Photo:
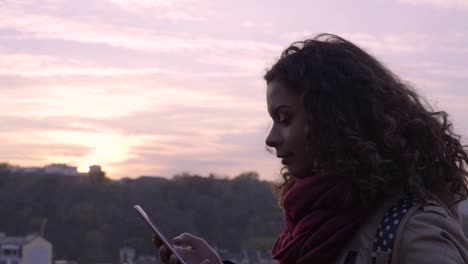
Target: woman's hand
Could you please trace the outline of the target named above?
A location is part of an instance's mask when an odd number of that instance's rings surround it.
[[[188,233],[184,233],[179,236],[173,239],[174,248],[187,264],[223,264],[220,258],[214,249],[209,246],[208,243],[201,238],[192,235]],[[155,235],[153,241],[156,247],[159,248],[159,255],[162,262],[166,264],[178,264],[177,257],[169,252],[169,251]]]

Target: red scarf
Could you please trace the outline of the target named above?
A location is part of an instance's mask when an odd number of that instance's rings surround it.
[[[273,247],[272,252],[274,259],[280,260],[280,264],[323,264],[332,263],[367,216],[369,212],[354,202],[346,201],[343,197],[349,186],[344,180],[330,174],[321,173],[302,179],[296,179],[294,184],[283,197],[282,204],[284,209],[285,227]]]

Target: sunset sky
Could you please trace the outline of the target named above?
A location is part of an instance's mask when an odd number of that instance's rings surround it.
[[[275,156],[266,152],[264,141],[271,123],[266,109],[264,72],[290,43],[324,32],[337,34],[359,45],[380,59],[403,79],[410,82],[438,109],[446,110],[455,124],[455,131],[464,136],[468,135],[468,14],[468,0],[426,0],[280,1],[152,0],[36,0],[0,0],[0,161],[22,166],[42,166],[52,163],[66,163],[84,170],[90,165],[100,164],[112,179],[150,175],[169,177],[180,172],[234,176],[246,171],[257,171],[263,179],[277,179],[280,165]]]

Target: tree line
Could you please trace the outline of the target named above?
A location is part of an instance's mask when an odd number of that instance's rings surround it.
[[[79,177],[59,175],[40,175],[11,173],[5,165],[0,167],[0,231],[10,236],[23,236],[33,232],[40,233],[53,244],[54,258],[76,260],[80,263],[118,262],[120,247],[131,247],[136,249],[138,255],[155,255],[156,251],[151,242],[152,233],[133,209],[133,205],[138,204],[142,206],[167,237],[171,238],[183,232],[188,232],[206,239],[209,244],[217,248],[236,252],[242,249],[259,250],[269,250],[283,225],[282,213],[270,182],[259,180],[257,172],[243,173],[232,179],[222,178],[212,175],[205,177],[187,174],[177,175],[170,179],[159,177],[144,177],[114,181],[107,178],[103,172],[95,172],[87,177]]]

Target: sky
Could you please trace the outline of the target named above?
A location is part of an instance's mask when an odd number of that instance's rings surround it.
[[[326,32],[344,37],[374,55],[404,80],[408,82],[437,109],[447,111],[457,133],[465,138],[468,133],[468,40],[468,0],[407,0],[301,1],[141,0],[43,0],[39,1],[13,0],[0,0],[0,161],[21,166],[43,166],[53,163],[65,163],[84,171],[91,165],[99,164],[111,179],[147,175],[167,177],[186,172],[204,175],[213,174],[232,177],[247,171],[257,171],[261,179],[278,180],[281,165],[274,155],[266,151],[265,138],[271,124],[265,101],[266,86],[262,76],[290,43]]]

